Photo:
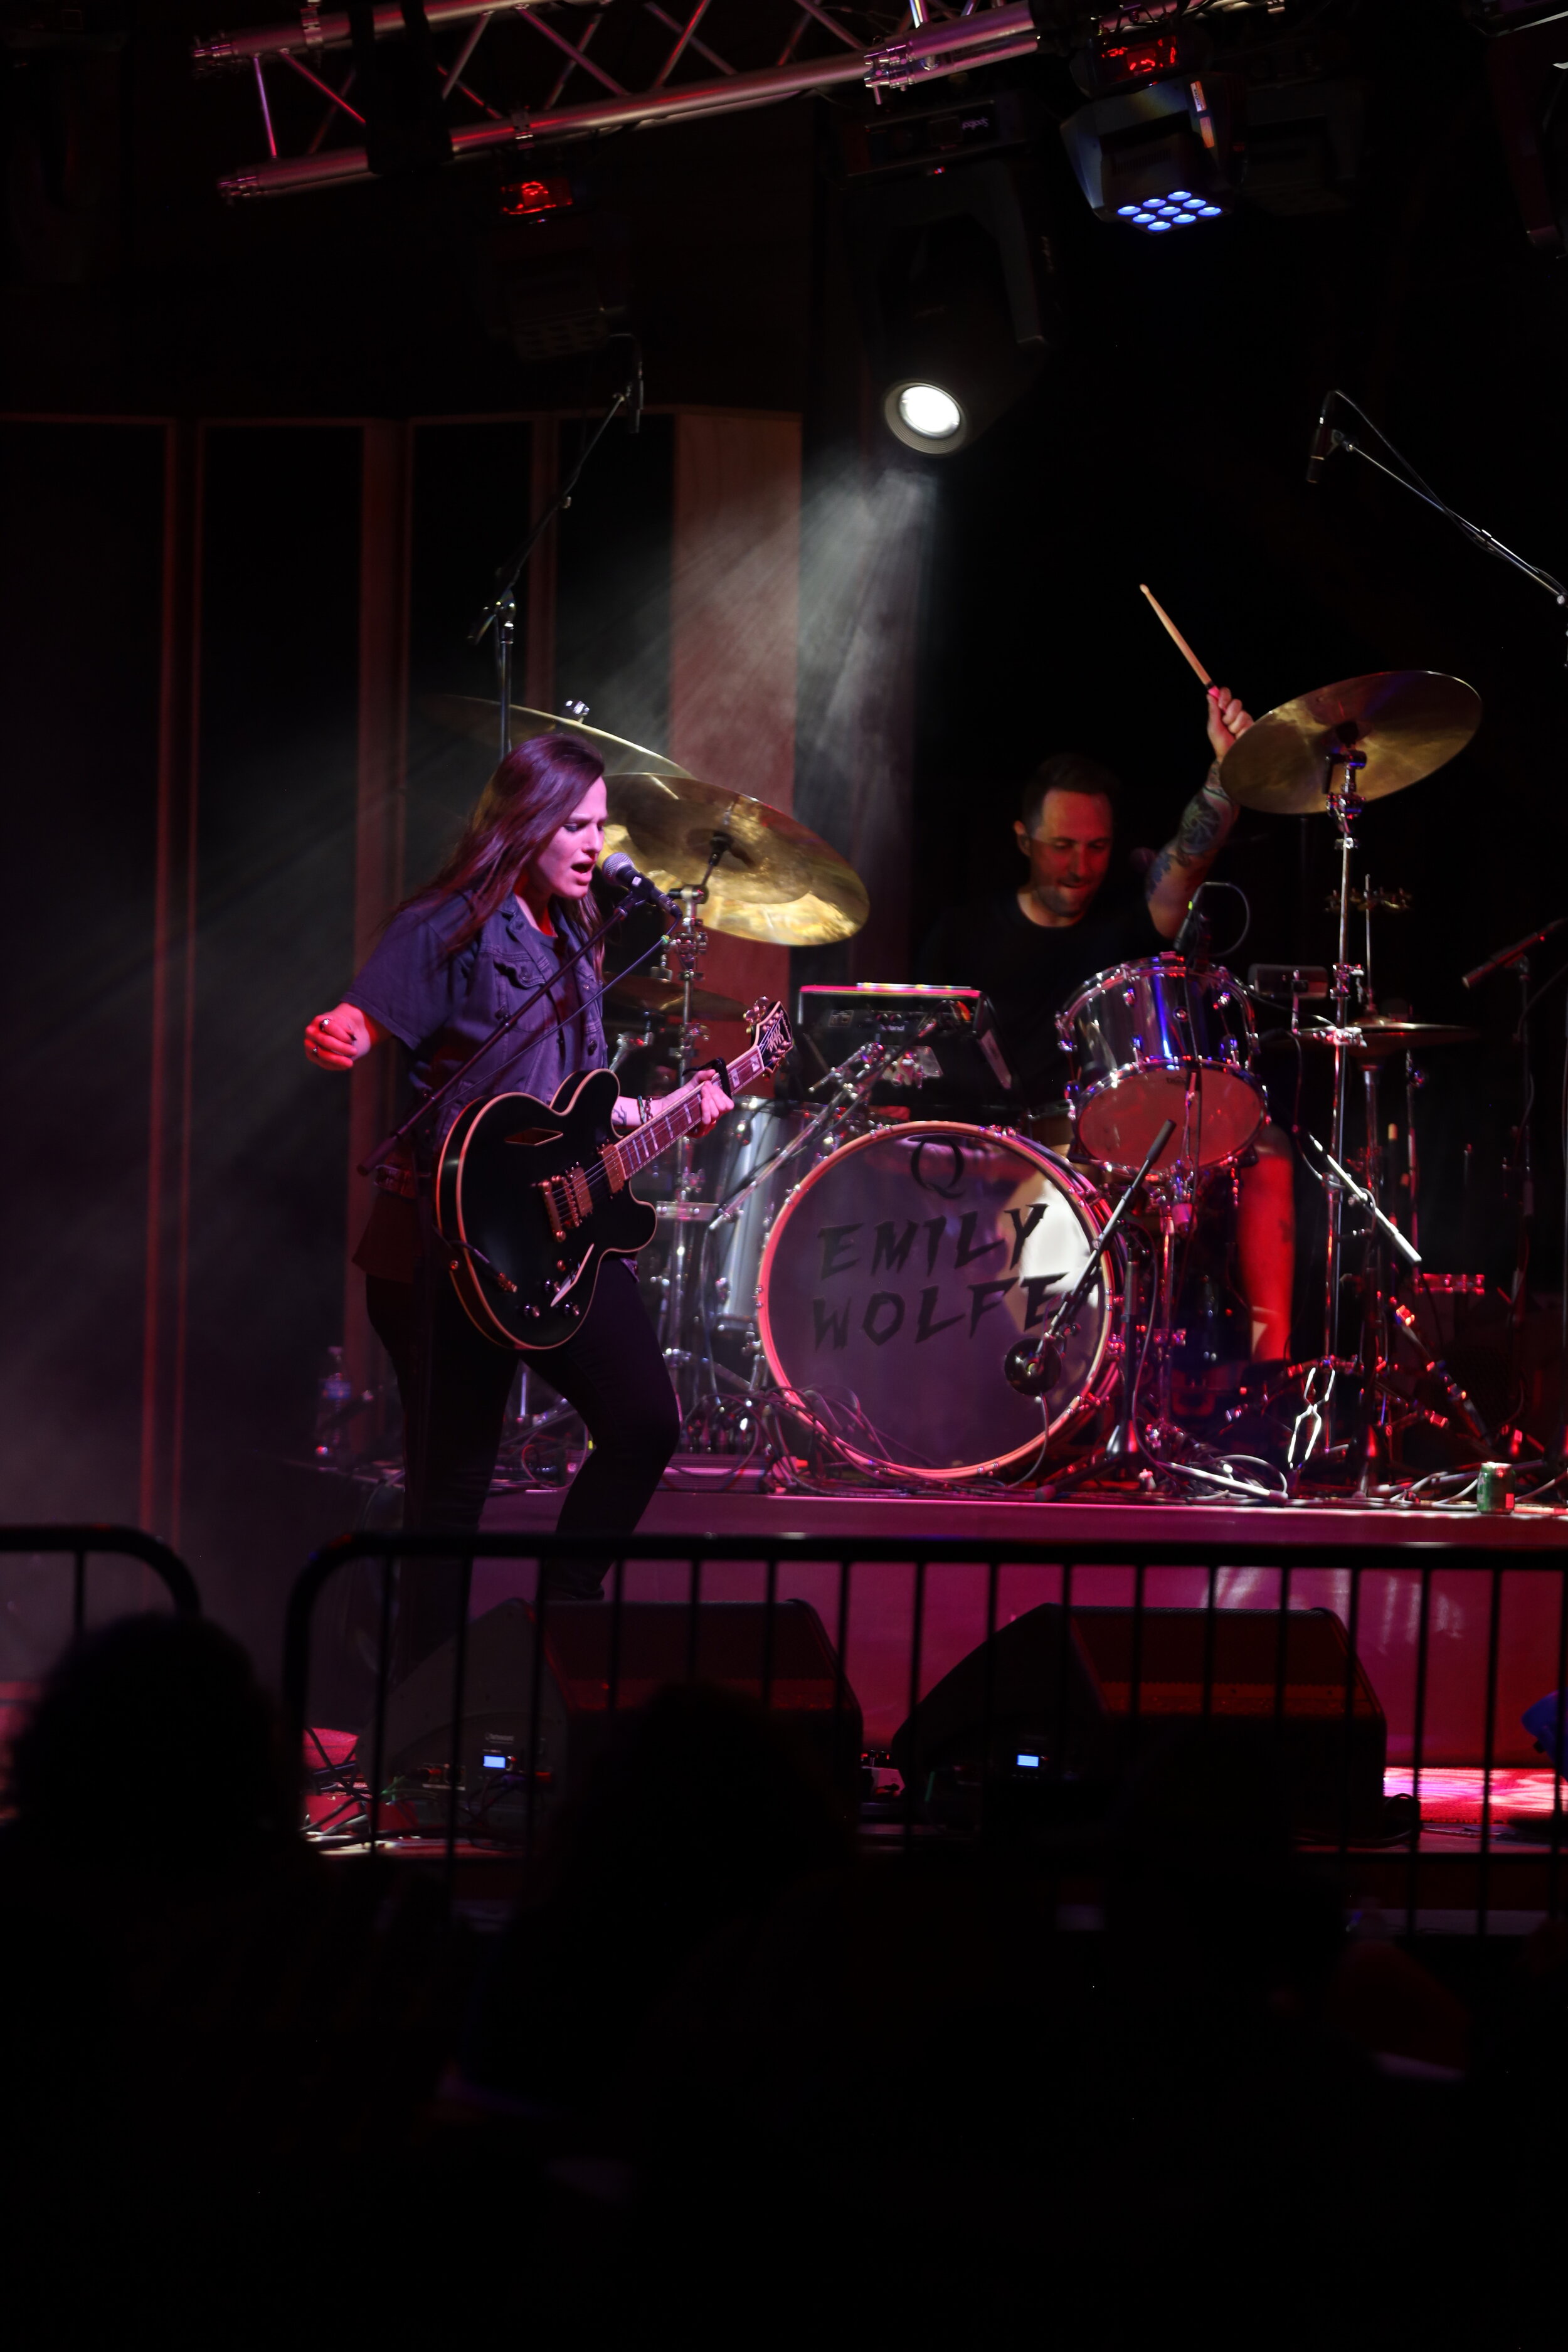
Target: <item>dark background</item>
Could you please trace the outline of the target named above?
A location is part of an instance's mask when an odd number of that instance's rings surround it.
[[[1368,82],[1367,143],[1352,205],[1340,215],[1283,219],[1244,207],[1182,239],[1139,238],[1089,215],[1047,124],[1037,151],[1061,339],[1036,388],[969,451],[934,464],[897,450],[880,429],[845,253],[837,130],[858,95],[604,140],[570,158],[647,354],[648,399],[802,412],[808,496],[852,462],[867,478],[922,476],[914,770],[905,812],[914,940],[948,896],[1015,878],[1010,824],[1019,779],[1050,750],[1079,747],[1117,767],[1129,791],[1123,850],[1167,838],[1206,763],[1201,694],[1136,593],[1147,579],[1214,670],[1258,711],[1329,680],[1399,665],[1454,671],[1483,696],[1485,725],[1464,756],[1363,819],[1364,870],[1414,901],[1377,924],[1378,991],[1429,1018],[1479,1021],[1483,1041],[1432,1055],[1422,1106],[1429,1263],[1506,1279],[1514,1257],[1512,981],[1464,994],[1462,970],[1564,906],[1563,618],[1544,596],[1346,457],[1305,487],[1308,436],[1330,384],[1358,398],[1455,504],[1549,569],[1564,570],[1563,268],[1527,247],[1474,27],[1441,0],[1333,9],[1340,52]],[[304,1451],[320,1357],[340,1321],[344,1109],[297,1064],[300,1020],[340,992],[350,949],[359,486],[353,433],[286,419],[429,416],[416,453],[412,683],[484,692],[489,666],[462,641],[493,565],[528,520],[528,428],[472,420],[531,404],[592,405],[591,372],[529,369],[488,324],[494,176],[483,166],[225,209],[213,182],[259,152],[253,99],[242,80],[194,81],[185,10],[139,8],[116,43],[4,49],[8,213],[0,288],[0,407],[12,417],[201,415],[245,420],[213,441],[204,603],[202,832],[189,1549],[222,1587],[238,1471]],[[0,428],[7,867],[5,1509],[125,1515],[133,1504],[142,1229],[159,492],[155,436],[122,426],[13,422]],[[562,529],[557,682],[615,730],[658,743],[665,728],[669,427],[651,415],[637,440],[611,434]],[[1222,868],[1252,902],[1244,961],[1331,953],[1329,825],[1243,815]],[[1558,1286],[1563,998],[1536,1016],[1537,1289]],[[415,719],[410,740],[410,873],[432,862],[485,768]],[[1059,114],[1076,101],[1061,63],[998,70]],[[229,0],[198,28],[265,17]]]

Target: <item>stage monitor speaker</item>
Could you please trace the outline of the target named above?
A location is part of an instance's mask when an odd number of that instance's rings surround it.
[[[815,1608],[794,1599],[777,1603],[700,1603],[695,1617],[685,1604],[627,1602],[616,1612],[612,1604],[562,1601],[546,1607],[538,1677],[538,1728],[533,1762],[535,1814],[578,1783],[621,1719],[667,1685],[693,1681],[751,1696],[782,1719],[838,1787],[856,1790],[863,1739],[861,1709],[847,1682],[841,1683],[835,1652]],[[497,1832],[515,1830],[527,1801],[529,1724],[534,1687],[535,1612],[528,1601],[511,1599],[470,1622],[467,1630],[463,1722],[460,1749],[465,1822],[478,1811]],[[437,1789],[450,1762],[455,1642],[451,1639],[420,1663],[387,1697],[381,1781],[416,1803],[419,1788]],[[372,1767],[373,1726],[359,1734],[355,1759],[368,1776]]]
[[[957,1774],[995,1790],[1073,1785],[1092,1803],[1110,1793],[1139,1750],[1205,1721],[1205,1735],[1238,1771],[1267,1770],[1279,1774],[1297,1835],[1320,1838],[1386,1834],[1383,1794],[1387,1731],[1383,1709],[1337,1616],[1324,1609],[1288,1612],[1282,1660],[1279,1616],[1268,1611],[1082,1608],[1047,1604],[1003,1627],[933,1686],[895,1736],[890,1754],[905,1779],[923,1796],[938,1775]]]

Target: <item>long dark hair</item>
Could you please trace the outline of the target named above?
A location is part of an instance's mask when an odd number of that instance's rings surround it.
[[[482,930],[489,919],[514,893],[523,868],[541,852],[605,772],[601,757],[581,740],[563,733],[547,733],[518,744],[503,758],[489,780],[453,850],[437,873],[405,903],[407,907],[466,896],[470,899],[469,913],[447,944],[447,955],[456,954]],[[581,931],[584,914],[558,903],[552,909],[569,928]]]

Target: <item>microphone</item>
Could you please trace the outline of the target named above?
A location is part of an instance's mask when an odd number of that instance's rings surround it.
[[[626,852],[616,851],[603,859],[598,869],[599,875],[614,887],[621,891],[635,903],[656,907],[661,913],[673,919],[679,913],[674,902],[637,868]]]
[[[1312,437],[1306,471],[1306,480],[1309,485],[1316,485],[1321,474],[1324,463],[1336,446],[1337,436],[1328,422],[1330,408],[1336,396],[1335,391],[1331,390],[1325,394],[1318,421]]]
[[[1209,962],[1210,927],[1200,908],[1205,885],[1200,884],[1172,946],[1175,954],[1189,958],[1201,970],[1206,970]]]
[[[639,434],[644,406],[644,372],[640,343],[634,343],[634,369],[630,383],[626,415],[627,430],[630,435]]]
[[[1512,965],[1534,946],[1568,924],[1568,916],[1553,919],[1521,940],[1500,950],[1462,976],[1462,985],[1469,992],[1497,971]]]
[[[1004,1373],[1009,1383],[1021,1394],[1037,1398],[1055,1386],[1061,1376],[1061,1359],[1059,1349],[1050,1340],[1042,1340],[1037,1347],[1026,1339],[1019,1339],[1009,1349],[1004,1361]]]

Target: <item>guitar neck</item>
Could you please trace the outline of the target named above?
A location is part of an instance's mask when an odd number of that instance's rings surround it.
[[[629,1177],[647,1165],[673,1143],[698,1125],[700,1113],[700,1093],[695,1092],[656,1118],[619,1139],[616,1147],[625,1174]],[[762,1053],[754,1044],[748,1051],[726,1066],[727,1083],[732,1097],[764,1072],[765,1065]]]

